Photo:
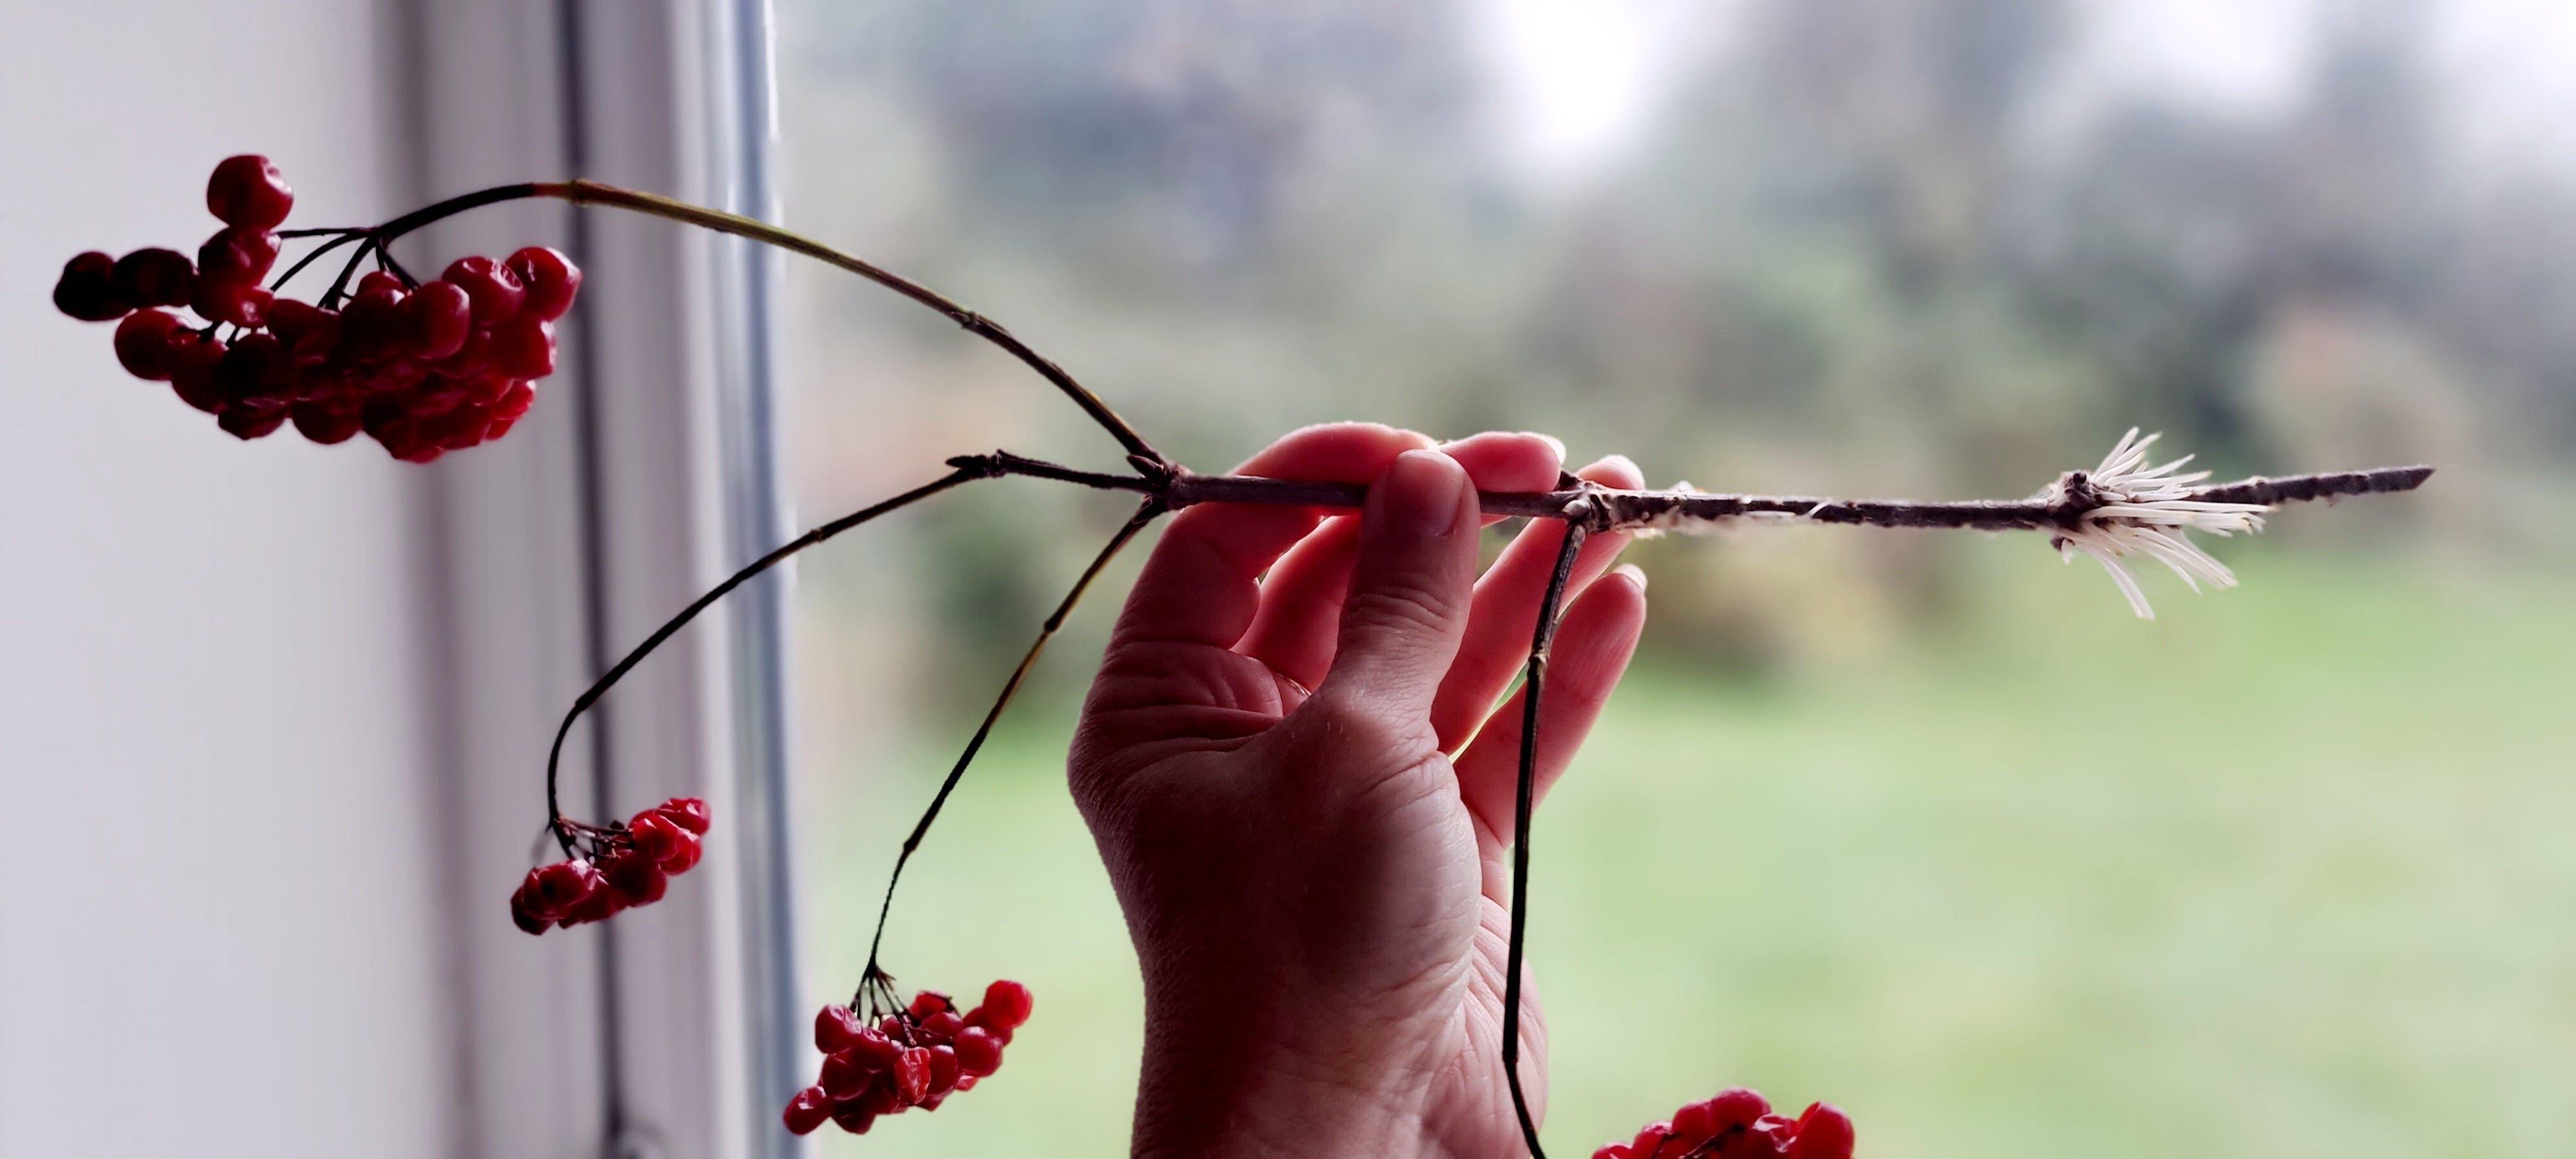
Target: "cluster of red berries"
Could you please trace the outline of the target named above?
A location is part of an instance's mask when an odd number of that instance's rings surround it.
[[[591,843],[591,857],[577,857],[532,869],[511,897],[511,916],[517,927],[530,934],[602,920],[628,908],[650,904],[664,897],[669,876],[686,872],[698,863],[711,816],[705,802],[696,798],[673,798],[635,815],[625,826],[604,829],[582,828],[582,837]]]
[[[195,262],[172,250],[147,247],[113,260],[95,250],[70,259],[53,293],[57,308],[78,320],[119,321],[113,344],[120,363],[138,378],[169,382],[183,402],[216,416],[220,428],[245,440],[265,437],[289,421],[316,443],[335,444],[364,431],[398,458],[419,463],[502,436],[534,403],[533,381],[552,373],[555,361],[554,321],[571,308],[582,274],[566,256],[547,247],[525,247],[504,260],[470,256],[452,263],[438,280],[417,284],[383,255],[380,240],[365,231],[321,231],[358,244],[352,263],[372,246],[388,268],[367,273],[343,304],[337,286],[319,305],[277,295],[261,284],[280,254],[279,226],[293,207],[293,194],[268,158],[244,154],[219,163],[208,182],[207,206],[225,225],[201,246]],[[189,307],[205,324],[195,327],[164,307]],[[216,334],[222,323],[236,328],[228,340]]]
[[[1003,1049],[1032,1012],[1033,997],[1026,985],[1006,979],[991,983],[981,1004],[961,1016],[947,995],[924,989],[905,1009],[884,1016],[872,1027],[848,1006],[830,1005],[817,1013],[814,1042],[826,1055],[816,1084],[796,1093],[781,1116],[788,1130],[799,1135],[810,1133],[828,1119],[852,1134],[865,1134],[879,1117],[912,1108],[935,1110],[953,1093],[970,1089],[1001,1066]]]
[[[1710,1099],[1682,1106],[1670,1120],[1647,1124],[1629,1143],[1609,1143],[1594,1152],[1594,1159],[1851,1159],[1855,1137],[1851,1117],[1830,1103],[1814,1102],[1796,1119],[1771,1113],[1771,1105],[1760,1093],[1740,1087],[1723,1090]]]

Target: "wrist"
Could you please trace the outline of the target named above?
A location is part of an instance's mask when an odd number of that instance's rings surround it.
[[[1339,1050],[1317,1050],[1251,1026],[1212,1025],[1203,1020],[1149,1017],[1131,1153],[1153,1159],[1342,1159],[1356,1155],[1401,1157],[1430,1154],[1420,1096],[1428,1077],[1412,1073],[1404,1061]]]

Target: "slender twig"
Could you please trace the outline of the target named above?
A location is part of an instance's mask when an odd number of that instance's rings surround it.
[[[1625,490],[1588,487],[1536,492],[1478,492],[1481,511],[1487,515],[1561,519],[1568,503],[1587,498],[1594,502],[1587,519],[1593,532],[1679,526],[1747,518],[1790,519],[1830,524],[1989,530],[2045,530],[2071,526],[2103,502],[2095,491],[2060,484],[2057,496],[2018,500],[1934,502],[1714,493],[1673,490]],[[1000,474],[1052,479],[1102,489],[1156,495],[1174,510],[1209,502],[1273,504],[1357,509],[1365,504],[1367,484],[1299,481],[1253,476],[1210,476],[1181,471],[1167,478],[1086,471],[1001,451],[949,460],[952,465],[977,462]],[[2258,476],[2189,492],[2192,501],[2273,504],[2412,490],[2434,473],[2428,465],[2273,478]],[[2067,478],[2081,482],[2084,472],[2069,472]]]
[[[793,555],[870,520],[969,481],[993,477],[991,472],[960,465],[949,475],[817,527],[754,561],[707,591],[666,622],[592,684],[567,711],[554,738],[546,765],[546,791],[550,823],[567,857],[573,855],[573,827],[562,812],[558,789],[560,757],[567,737],[576,721],[631,669],[705,609],[742,584]]]
[[[1545,668],[1562,601],[1580,546],[1597,514],[1597,496],[1580,495],[1561,508],[1557,516],[1566,523],[1565,533],[1539,607],[1525,670],[1523,710],[1516,782],[1512,888],[1503,999],[1502,1063],[1513,1106],[1532,1159],[1545,1159],[1519,1074],[1521,999],[1527,913],[1531,821],[1535,795],[1539,724]]]
[[[866,980],[884,976],[877,959],[892,900],[903,870],[980,749],[1044,649],[1099,574],[1140,531],[1168,509],[1158,498],[1149,497],[1092,560],[1042,625],[1040,631],[1006,681],[921,817],[903,842],[883,897],[860,992],[852,998],[854,1007],[866,997]]]

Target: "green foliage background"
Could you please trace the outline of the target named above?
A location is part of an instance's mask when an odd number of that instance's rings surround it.
[[[2567,158],[2485,147],[2429,51],[2442,3],[2322,5],[2289,100],[2247,107],[2166,90],[2086,90],[2084,34],[2112,0],[1749,0],[1618,159],[1573,185],[1532,184],[1502,156],[1471,3],[791,0],[779,6],[790,223],[938,285],[1056,356],[1184,462],[1216,469],[1299,423],[1364,417],[1456,436],[1492,426],[1541,429],[1711,488],[1943,497],[2026,493],[2141,423],[2226,474],[2433,460],[2443,472],[2422,496],[2284,513],[2260,543],[2217,547],[2248,586],[2200,599],[2150,580],[2162,619],[2135,623],[2090,563],[2063,571],[2031,540],[1802,529],[1640,545],[1656,616],[1640,670],[1540,823],[1533,954],[1558,1043],[1550,1145],[1573,1154],[1729,1082],[1853,1108],[1870,1156],[2537,1156],[2562,1154],[2576,1077],[2576,879],[2562,701],[2576,673],[2568,475],[2576,425],[2576,195]],[[1125,512],[1117,501],[1014,481],[960,494],[804,564],[798,613],[798,757],[808,780],[814,998],[846,987],[893,847],[1046,606]],[[1136,1067],[1134,962],[1060,777],[1064,730],[1131,560],[1105,583],[922,855],[889,939],[907,982],[958,985],[1009,973],[1037,986],[1040,1014],[994,1087],[835,1154],[1117,1153]],[[800,505],[817,518],[932,476],[944,455],[996,446],[1108,466],[1109,445],[1022,369],[887,295],[803,266],[791,272],[789,435]]]

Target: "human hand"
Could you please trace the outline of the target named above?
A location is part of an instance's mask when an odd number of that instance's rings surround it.
[[[1529,526],[1478,580],[1476,490],[1537,491],[1557,485],[1563,448],[1539,435],[1490,433],[1440,447],[1416,433],[1349,423],[1296,431],[1245,463],[1238,473],[1318,481],[1374,481],[1362,515],[1251,505],[1198,505],[1175,516],[1132,590],[1086,704],[1070,760],[1071,786],[1108,867],[1144,971],[1147,1027],[1133,1153],[1160,1156],[1516,1155],[1523,1147],[1499,1060],[1509,888],[1506,848],[1515,803],[1521,700],[1494,707],[1521,668],[1564,530],[1555,520]],[[1563,770],[1626,666],[1644,622],[1644,577],[1628,566],[1598,584],[1625,537],[1606,533],[1581,546],[1543,688],[1537,784],[1541,793]],[[1523,1082],[1535,1113],[1545,1100],[1544,1034],[1532,987],[1522,987]],[[1581,473],[1612,488],[1642,486],[1634,465],[1614,456]]]

